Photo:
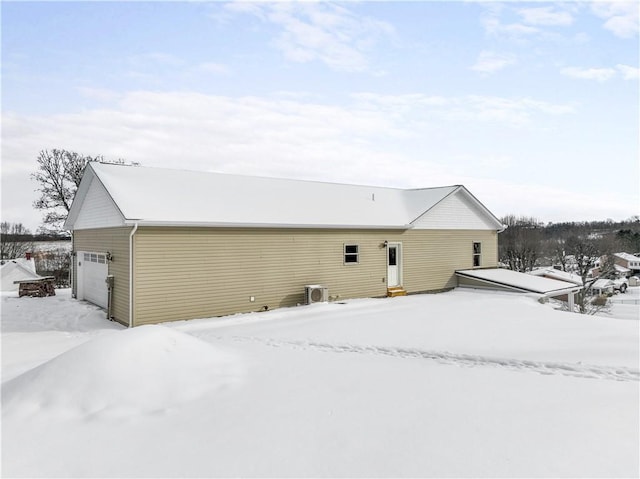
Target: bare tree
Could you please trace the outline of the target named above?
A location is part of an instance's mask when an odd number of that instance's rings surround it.
[[[63,222],[66,218],[70,209],[76,191],[81,179],[84,168],[89,161],[100,161],[104,159],[100,156],[96,157],[85,156],[65,150],[54,149],[50,151],[46,150],[41,150],[37,158],[38,170],[30,176],[38,183],[38,189],[40,196],[34,203],[34,207],[45,212],[43,222],[45,226],[52,230],[60,230]]]
[[[502,223],[506,225],[507,229],[499,235],[499,256],[501,262],[508,264],[510,270],[522,272],[530,271],[534,268],[539,257],[542,239],[541,224],[536,218],[522,216],[516,217],[514,214],[505,216],[501,219]]]
[[[124,160],[106,161],[102,155],[94,157],[81,155],[75,152],[59,149],[41,150],[37,158],[38,170],[30,176],[39,184],[37,189],[40,193],[40,197],[34,203],[34,207],[45,212],[42,229],[44,233],[58,232],[62,229],[62,225],[70,210],[73,199],[82,177],[86,164],[91,161],[125,165]]]
[[[20,223],[1,222],[0,227],[0,259],[12,259],[24,257],[27,252],[33,252],[34,246],[32,239],[31,232]]]
[[[600,277],[607,278],[613,273],[614,269],[613,256],[609,250],[608,243],[594,239],[584,237],[572,236],[565,241],[565,252],[572,257],[572,264],[576,272],[582,279],[583,288],[580,292],[576,294],[576,304],[581,314],[593,314],[607,307],[608,300],[601,298],[592,298],[592,288],[598,277],[589,277],[589,274],[595,266],[597,261],[600,261]]]

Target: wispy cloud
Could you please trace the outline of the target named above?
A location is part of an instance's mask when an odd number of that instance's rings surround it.
[[[616,70],[612,68],[590,68],[569,67],[561,69],[561,74],[572,78],[590,80],[594,80],[600,82],[604,82],[613,78],[616,74]]]
[[[598,2],[591,4],[592,13],[605,20],[604,28],[610,31],[615,35],[621,38],[632,38],[638,35],[639,30],[640,4],[635,1],[613,1],[609,2]]]
[[[273,45],[282,52],[288,60],[301,63],[319,61],[334,70],[355,72],[369,70],[371,66],[369,55],[375,45],[383,38],[393,34],[395,28],[389,23],[370,17],[356,15],[342,5],[316,2],[306,2],[293,3],[278,2],[270,4],[257,4],[231,3],[228,8],[235,13],[251,14],[265,22],[269,22],[278,27],[280,31],[273,40]]]
[[[194,71],[204,72],[216,75],[229,75],[231,72],[231,68],[227,65],[219,63],[207,62],[197,65],[194,69]]]
[[[479,56],[476,62],[470,69],[485,74],[491,74],[517,62],[515,56],[510,54],[502,54],[490,51],[482,51]]]
[[[85,98],[96,100],[100,102],[113,102],[121,98],[121,94],[112,90],[99,88],[87,87],[78,87],[77,89],[80,94]]]
[[[492,36],[504,36],[514,38],[526,37],[540,33],[538,28],[519,22],[513,22],[507,23],[503,22],[502,17],[505,10],[505,5],[501,3],[488,3],[484,5],[485,10],[481,18],[481,22],[486,33]]]
[[[636,80],[640,79],[640,68],[622,64],[617,64],[616,67],[622,75],[625,80]]]
[[[558,104],[527,98],[507,98],[494,96],[472,95],[446,97],[417,94],[403,95],[382,95],[370,93],[362,93],[353,96],[359,101],[360,106],[383,112],[389,118],[401,118],[403,123],[398,126],[398,130],[409,132],[413,131],[411,125],[422,125],[426,122],[430,122],[435,125],[444,122],[459,122],[464,121],[494,124],[518,128],[531,124],[533,119],[538,115],[554,116],[568,114],[574,112],[574,106],[567,104]]]
[[[184,64],[184,60],[174,55],[161,52],[151,52],[149,53],[132,55],[127,58],[127,62],[132,66],[142,68],[159,66],[172,67],[177,67]]]
[[[531,25],[558,26],[565,26],[573,24],[573,17],[571,13],[565,10],[558,10],[554,7],[548,6],[543,7],[523,8],[516,11],[522,18],[524,23]]]

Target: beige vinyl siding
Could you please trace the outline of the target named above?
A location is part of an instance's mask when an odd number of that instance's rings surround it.
[[[188,228],[162,228],[140,227],[134,238],[134,325],[174,320],[208,317],[295,305],[304,302],[304,284],[322,284],[328,286],[331,300],[359,297],[386,296],[386,251],[382,244],[386,241],[403,243],[403,273],[405,289],[410,292],[437,290],[456,286],[454,270],[470,268],[472,264],[472,242],[481,241],[483,245],[483,266],[496,266],[497,242],[495,231],[433,231],[265,229]],[[344,264],[344,244],[359,244],[359,264]]]
[[[384,251],[381,245],[385,238],[380,231],[358,231],[272,229],[140,228],[135,236],[135,325],[172,320],[225,315],[238,312],[259,311],[266,306],[270,309],[295,305],[304,301],[304,284],[319,284],[327,285],[332,299],[373,296],[384,296],[386,292],[386,268]],[[359,264],[343,264],[344,243],[359,245]],[[255,296],[255,302],[250,302],[250,296]]]
[[[480,242],[482,246],[481,262],[480,267],[497,267],[497,232],[485,230],[409,230],[402,236],[404,258],[403,263],[404,270],[403,279],[403,286],[409,292],[431,291],[457,287],[457,281],[455,271],[461,269],[471,269],[473,265],[473,242]]]
[[[78,230],[74,231],[74,252],[81,251],[97,252],[102,253],[110,252],[114,259],[108,263],[108,274],[114,275],[113,309],[114,319],[123,324],[128,325],[129,321],[129,236],[132,228],[109,228]],[[78,260],[74,255],[74,291],[76,291],[75,278],[75,266]]]

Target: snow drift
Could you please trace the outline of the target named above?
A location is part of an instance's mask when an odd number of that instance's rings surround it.
[[[230,386],[242,378],[241,362],[237,356],[187,334],[162,326],[153,325],[115,332],[90,340],[3,384],[2,399],[5,413],[17,407],[26,413],[40,409],[63,409],[72,414],[96,414],[102,412],[128,414],[158,412]]]

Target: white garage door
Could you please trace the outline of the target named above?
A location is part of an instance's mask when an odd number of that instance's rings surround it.
[[[78,252],[78,299],[83,299],[107,309],[108,301],[108,289],[105,280],[108,274],[108,267],[106,254],[89,252]]]

